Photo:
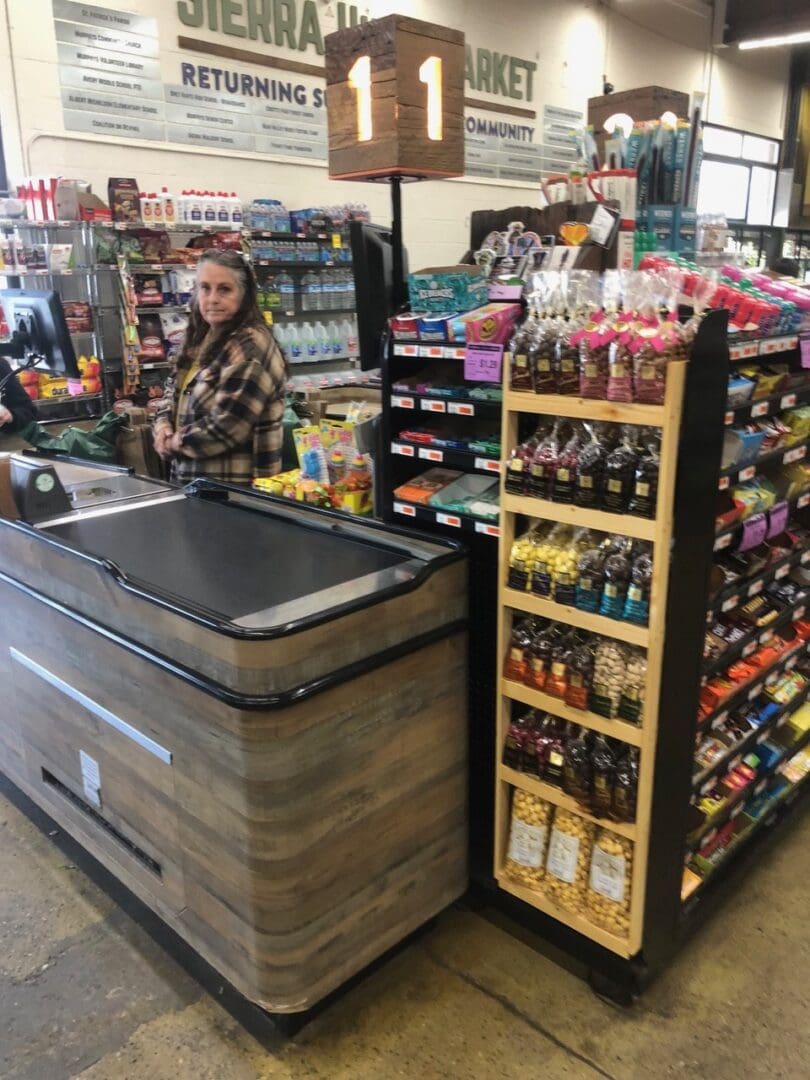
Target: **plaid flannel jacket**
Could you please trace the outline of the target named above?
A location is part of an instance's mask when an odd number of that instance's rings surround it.
[[[167,384],[155,424],[167,423],[182,435],[181,451],[172,461],[172,479],[184,484],[202,476],[230,483],[249,484],[253,478],[275,475],[281,468],[282,428],[285,394],[285,368],[283,356],[268,328],[252,325],[237,331],[224,342],[216,355],[207,357],[184,391],[180,391],[187,368],[175,369]]]

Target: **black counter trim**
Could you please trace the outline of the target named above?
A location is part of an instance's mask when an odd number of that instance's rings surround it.
[[[276,627],[256,628],[242,627],[222,618],[215,612],[176,596],[166,590],[158,590],[138,578],[130,577],[112,560],[94,556],[40,529],[20,521],[3,521],[2,525],[24,533],[28,537],[52,546],[62,552],[92,564],[115,579],[120,587],[132,595],[222,635],[239,640],[276,640],[335,620],[409,593],[420,587],[436,572],[466,556],[466,547],[452,540],[439,539],[429,534],[390,527],[378,522],[356,522],[363,527],[422,541],[449,550],[425,562],[412,578],[379,590],[374,596],[348,600],[320,612],[284,623]],[[255,494],[251,491],[206,481],[205,491],[211,494],[199,495],[191,488],[187,489],[193,497],[223,497],[230,491],[290,507],[289,501]],[[326,518],[315,526],[324,531],[337,531],[345,515],[313,508],[294,507]],[[255,514],[262,512],[252,507],[234,508]]]
[[[0,572],[0,581],[64,616],[200,691],[233,708],[245,711],[266,711],[286,708],[402,658],[411,653],[466,630],[468,626],[468,619],[458,619],[395,645],[319,678],[289,690],[270,695],[251,695],[238,693],[123,636],[30,587]]]

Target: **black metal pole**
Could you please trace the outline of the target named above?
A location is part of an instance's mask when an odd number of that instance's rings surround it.
[[[398,310],[401,306],[407,302],[407,294],[404,277],[404,265],[402,231],[401,177],[397,176],[392,176],[390,181],[391,185],[393,260],[393,296],[394,310]]]

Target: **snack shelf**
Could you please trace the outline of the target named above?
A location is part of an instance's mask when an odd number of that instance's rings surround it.
[[[769,357],[775,354],[795,349],[798,345],[798,335],[793,334],[754,339],[742,342],[729,341],[729,360],[734,362],[762,357]]]
[[[476,534],[494,538],[498,538],[500,534],[499,526],[495,521],[489,522],[471,516],[427,506],[415,504],[400,500],[395,497],[393,504],[393,510],[394,514],[416,521],[456,529],[463,533]]]
[[[390,408],[395,409],[405,409],[437,414],[444,414],[468,417],[478,417],[488,419],[497,419],[500,415],[501,403],[497,401],[482,401],[446,395],[434,395],[410,391],[404,392],[397,391],[390,394]]]
[[[692,912],[703,895],[705,887],[710,883],[715,882],[764,827],[774,824],[778,813],[785,807],[793,802],[808,790],[807,782],[810,777],[809,773],[796,782],[789,785],[779,793],[757,819],[748,828],[741,832],[725,850],[724,854],[702,878],[701,882],[695,888],[684,900],[683,912],[686,917]],[[783,765],[802,749],[797,746],[787,751],[785,757],[776,766]]]
[[[164,272],[181,269],[190,270],[196,270],[198,266],[197,262],[192,263],[180,262],[156,263],[143,263],[135,262],[129,259],[125,268],[118,266],[108,268],[112,272],[120,272],[125,269],[126,272],[131,274],[157,272]]]
[[[336,260],[298,261],[286,260],[252,259],[253,266],[270,267],[280,270],[286,269],[294,271],[339,268],[351,268],[351,261]]]
[[[284,241],[332,241],[333,236],[340,236],[343,240],[344,236],[341,230],[336,229],[333,233],[298,233],[276,232],[266,230],[254,229],[243,229],[243,234],[255,239],[266,239]]]
[[[715,533],[713,550],[716,552],[732,548],[738,540],[742,537],[744,522],[737,522]],[[800,510],[810,505],[810,487],[787,500],[789,517],[795,510]],[[758,515],[752,515],[747,521],[751,521],[769,512],[765,511]]]
[[[694,832],[687,837],[687,849],[693,852],[710,839],[715,830],[719,830],[728,821],[742,812],[744,803],[751,795],[760,793],[766,785],[766,781],[775,773],[784,762],[804,748],[810,741],[810,729],[758,774],[756,779],[733,795]]]
[[[395,342],[393,346],[393,356],[407,358],[452,359],[464,359],[466,351],[465,345],[456,345],[418,342]]]
[[[745,659],[754,652],[758,645],[764,645],[782,628],[791,622],[802,618],[806,610],[807,594],[803,592],[800,597],[779,612],[769,625],[755,629],[724,650],[718,657],[704,664],[703,678],[704,682],[740,659]]]
[[[158,222],[127,222],[100,221],[89,223],[95,228],[119,231],[138,231],[147,229],[158,232],[171,232],[188,234],[199,233],[242,232],[241,226],[234,228],[231,222],[214,223],[208,222],[176,222],[172,223]]]
[[[499,779],[513,787],[535,795],[554,805],[577,815],[589,823],[609,830],[631,840],[636,839],[636,828],[634,823],[617,822],[612,819],[597,817],[581,807],[579,803],[560,788],[522,772],[501,764],[497,767]]]
[[[5,267],[0,274],[10,277],[62,277],[88,275],[109,272],[114,272],[116,268],[101,266],[95,267],[75,267],[62,270],[38,269],[12,269]]]
[[[766,721],[728,749],[727,753],[710,766],[694,776],[693,789],[695,793],[705,794],[709,789],[707,785],[721,774],[732,770],[752,747],[764,740],[787,721],[807,700],[810,682],[787,703]]]
[[[783,390],[755,401],[750,400],[741,405],[734,407],[729,407],[725,413],[724,422],[726,426],[737,424],[746,423],[751,420],[762,419],[769,417],[787,409],[803,404],[810,400],[810,383],[787,390]]]
[[[807,450],[810,439],[805,439],[788,446],[783,446],[761,455],[754,461],[745,466],[732,466],[721,471],[718,486],[719,491],[725,490],[737,482],[743,482],[752,478],[763,468],[772,464],[787,465],[804,459],[807,455]]]
[[[716,615],[732,611],[741,604],[762,592],[766,586],[775,580],[780,580],[788,575],[796,567],[810,562],[810,551],[792,552],[788,556],[771,564],[758,574],[742,582],[734,584],[722,590],[712,602],[707,612],[707,623]]]
[[[100,393],[82,393],[82,394],[58,396],[47,398],[39,398],[33,399],[34,403],[37,408],[45,408],[63,406],[74,403],[82,403],[100,400],[104,396]]]
[[[188,313],[190,310],[190,305],[186,304],[184,305],[175,305],[145,306],[137,305],[135,309],[136,314],[157,315],[171,313]]]
[[[271,315],[274,321],[293,318],[306,321],[311,319],[318,320],[324,317],[329,318],[341,315],[347,316],[356,314],[356,307],[339,307],[337,308],[323,308],[316,310],[295,309],[289,310],[281,310],[267,309],[267,313]]]
[[[583,917],[554,903],[542,893],[528,888],[512,881],[502,870],[497,870],[496,877],[498,884],[501,889],[522,901],[526,904],[590,939],[611,952],[628,959],[632,954],[629,941],[609,933]]]
[[[566,704],[563,700],[508,679],[502,678],[500,692],[509,699],[557,716],[570,722],[578,724],[638,748],[642,745],[642,731],[641,727],[620,719],[610,719],[587,710],[581,710]]]
[[[619,514],[605,511],[582,508],[573,504],[563,503],[527,496],[519,496],[503,491],[501,505],[505,511],[533,518],[540,518],[586,528],[609,534],[617,534],[652,541],[656,534],[656,524],[654,519],[647,519],[628,514]]]
[[[710,713],[704,718],[698,718],[697,731],[706,731],[725,721],[730,713],[743,704],[754,699],[768,685],[774,681],[784,672],[795,666],[803,649],[807,648],[807,642],[801,642],[781,655],[771,666],[760,671],[753,677],[741,684]]]
[[[504,585],[501,603],[515,610],[557,621],[644,648],[648,647],[650,637],[648,628],[583,610],[539,597],[530,592],[523,592]]]
[[[505,408],[512,412],[562,416],[579,419],[605,421],[643,426],[662,427],[664,422],[665,406],[633,403],[618,403],[594,399],[586,399],[573,396],[542,394],[511,390],[505,385],[504,394]],[[504,367],[508,368],[505,356]]]
[[[485,473],[495,476],[499,475],[502,467],[500,459],[471,451],[463,451],[412,442],[401,438],[390,443],[391,454],[435,464],[441,464],[464,471]]]

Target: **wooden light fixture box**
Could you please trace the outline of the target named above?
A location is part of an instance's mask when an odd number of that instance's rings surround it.
[[[447,178],[464,174],[464,33],[396,14],[330,34],[325,39],[330,178],[376,180],[391,176],[418,178]],[[369,66],[363,69],[362,58],[369,58]]]

